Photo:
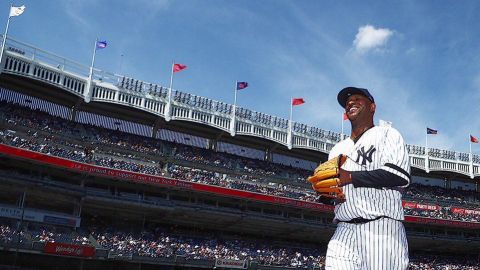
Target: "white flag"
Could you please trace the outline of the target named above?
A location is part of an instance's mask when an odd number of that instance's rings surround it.
[[[25,5],[23,5],[19,7],[14,7],[12,6],[10,10],[10,15],[9,15],[10,17],[14,16],[18,16],[22,14],[23,13],[25,9]]]

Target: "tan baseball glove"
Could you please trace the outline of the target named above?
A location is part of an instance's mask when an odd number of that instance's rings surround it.
[[[307,180],[312,184],[312,188],[316,191],[322,196],[330,198],[340,199],[343,200],[345,196],[341,187],[343,185],[339,178],[339,171],[341,167],[348,157],[344,155],[338,155],[340,156],[331,159],[319,165],[314,171],[314,175],[309,177]]]

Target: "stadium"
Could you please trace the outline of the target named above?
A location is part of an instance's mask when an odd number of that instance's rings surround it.
[[[298,269],[323,269],[326,246],[334,231],[333,206],[322,203],[305,180],[320,162],[326,161],[330,149],[345,135],[296,122],[290,128],[288,120],[172,89],[169,96],[169,88],[97,69],[90,73],[88,67],[14,39],[7,38],[1,64],[0,87],[0,168],[1,172],[0,207],[0,269]],[[480,246],[480,156],[414,145],[407,145],[412,172],[412,184],[404,191],[403,202],[410,254],[411,269],[478,269]]]

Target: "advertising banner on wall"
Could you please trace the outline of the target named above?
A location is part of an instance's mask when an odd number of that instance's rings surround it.
[[[409,209],[429,210],[437,211],[442,209],[441,208],[441,207],[437,205],[422,204],[414,202],[409,202],[403,201],[405,202],[402,202],[403,207]]]
[[[480,210],[467,209],[455,207],[452,207],[451,210],[451,212],[455,214],[468,215],[480,215]]]
[[[239,260],[223,259],[217,258],[215,261],[215,267],[221,268],[236,269],[247,269],[247,261],[245,260]]]
[[[46,253],[60,255],[68,256],[83,257],[93,257],[95,253],[95,248],[91,246],[85,246],[62,243],[59,243],[47,242],[45,246],[44,251]]]

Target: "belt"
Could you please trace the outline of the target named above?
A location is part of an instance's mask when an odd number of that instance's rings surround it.
[[[373,221],[378,220],[382,218],[389,218],[385,216],[380,216],[373,219],[365,219],[361,217],[352,219],[348,221],[341,221],[339,222],[343,222],[351,224],[364,224]]]

